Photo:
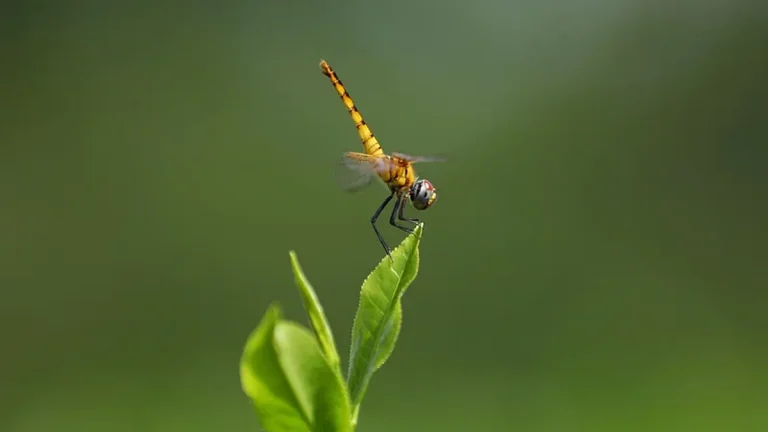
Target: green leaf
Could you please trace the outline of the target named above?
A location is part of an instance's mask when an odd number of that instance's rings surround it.
[[[282,321],[275,327],[274,340],[282,367],[304,411],[310,415],[314,432],[329,431],[337,432],[352,431],[349,399],[341,376],[332,369],[321,351],[316,339],[308,329],[294,322]]]
[[[310,418],[300,409],[298,401],[282,370],[273,342],[274,330],[281,315],[278,305],[272,305],[266,312],[257,328],[251,333],[246,344],[240,365],[241,385],[247,396],[251,399],[262,426],[268,431],[273,432],[293,430],[298,431],[310,431]]]
[[[299,289],[305,309],[322,349],[332,368],[341,376],[339,355],[336,347],[331,329],[323,310],[322,306],[313,288],[304,274],[299,263],[296,253],[293,251],[289,252],[293,272],[295,277],[296,284]]]
[[[392,261],[386,256],[364,281],[361,289],[359,306],[354,320],[347,382],[353,408],[353,423],[373,373],[384,364],[392,352],[399,334],[402,321],[402,311],[401,298],[407,288],[417,275],[419,260],[418,248],[423,230],[423,224],[419,224],[411,235],[405,238],[401,244],[392,252]]]
[[[279,306],[271,305],[259,325],[248,338],[240,363],[241,386],[251,400],[262,425],[267,432],[352,432],[349,398],[342,380],[328,363],[312,333],[297,323],[282,320]]]

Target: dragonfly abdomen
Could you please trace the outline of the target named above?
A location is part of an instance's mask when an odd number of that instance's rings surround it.
[[[362,142],[365,153],[374,156],[384,155],[381,146],[366,123],[343,84],[328,63],[322,60],[320,64],[323,74],[327,76],[341,98],[349,113],[354,123]]]

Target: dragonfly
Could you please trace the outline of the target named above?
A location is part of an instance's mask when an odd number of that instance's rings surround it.
[[[371,131],[345,87],[335,72],[325,60],[321,60],[320,67],[323,74],[328,77],[349,113],[354,123],[362,143],[364,152],[345,152],[341,159],[341,165],[347,174],[352,174],[351,180],[343,181],[341,186],[348,191],[356,191],[362,189],[376,179],[380,180],[388,189],[389,193],[376,210],[370,221],[377,238],[391,260],[391,249],[382,236],[376,225],[378,218],[389,203],[395,198],[389,224],[407,233],[413,233],[415,226],[421,223],[421,219],[404,216],[404,210],[408,201],[417,210],[426,210],[436,202],[438,196],[436,187],[428,180],[418,176],[412,165],[416,163],[445,161],[443,156],[412,156],[402,153],[385,154],[378,140]],[[412,223],[413,227],[403,225],[397,221]]]

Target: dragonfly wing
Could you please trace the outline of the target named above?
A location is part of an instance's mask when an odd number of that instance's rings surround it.
[[[394,152],[392,154],[394,157],[408,161],[412,163],[425,162],[443,162],[447,161],[447,158],[443,156],[414,156],[402,153]]]
[[[368,186],[377,178],[377,174],[376,170],[378,158],[361,153],[347,152],[340,159],[337,164],[336,171],[336,179],[340,188],[348,192],[356,192]]]
[[[348,176],[338,182],[342,190],[349,192],[356,192],[361,190],[365,188],[373,182],[375,176],[360,173],[356,176],[351,178]]]

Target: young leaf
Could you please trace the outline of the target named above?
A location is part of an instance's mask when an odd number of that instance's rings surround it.
[[[401,298],[407,288],[415,278],[418,270],[419,257],[418,248],[424,225],[420,224],[392,253],[392,261],[386,256],[367,278],[362,285],[359,304],[353,326],[349,368],[347,382],[353,408],[353,419],[357,412],[373,373],[383,365],[392,352],[400,330],[402,318]]]
[[[240,371],[242,388],[253,404],[262,425],[267,432],[322,432],[352,432],[349,400],[344,384],[338,374],[331,368],[311,332],[298,324],[282,320],[280,310],[273,304],[267,311],[258,327],[250,335],[241,358]]]
[[[263,317],[259,325],[250,335],[241,358],[240,367],[241,385],[247,396],[251,399],[258,417],[263,427],[269,432],[290,431],[290,430],[311,432],[311,420],[301,409],[294,393],[282,370],[275,348],[272,342],[275,328],[281,316],[281,311],[277,305],[271,305]]]
[[[322,306],[313,288],[304,274],[299,263],[296,253],[293,251],[289,252],[293,272],[295,277],[296,284],[299,289],[305,309],[309,317],[312,326],[316,334],[321,347],[332,368],[341,376],[339,355],[337,351],[331,329],[323,310]]]
[[[283,370],[300,403],[310,418],[313,432],[352,432],[350,403],[343,379],[329,365],[312,333],[306,328],[294,322],[280,321],[275,328],[274,341]]]

